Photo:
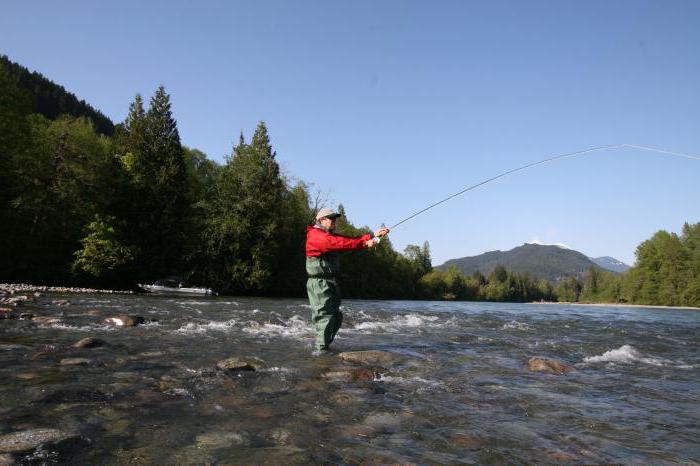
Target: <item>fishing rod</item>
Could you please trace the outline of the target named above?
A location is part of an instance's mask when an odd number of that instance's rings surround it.
[[[680,157],[689,159],[700,160],[699,156],[646,146],[626,143],[620,144],[601,146],[555,156],[539,161],[530,163],[507,171],[479,182],[464,189],[441,200],[432,204],[425,208],[416,212],[390,227],[391,230],[404,223],[433,208],[454,198],[507,175],[539,165],[566,158],[584,155],[596,152],[615,149],[628,148],[633,148],[657,153],[672,156]]]

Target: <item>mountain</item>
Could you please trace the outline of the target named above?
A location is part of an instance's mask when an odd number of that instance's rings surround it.
[[[621,273],[625,272],[631,268],[630,266],[612,257],[608,256],[602,256],[604,257],[592,258],[588,258],[604,269],[612,271],[617,273]]]
[[[79,100],[75,95],[69,92],[63,87],[53,82],[37,72],[31,72],[26,68],[11,61],[6,55],[0,55],[0,65],[6,69],[9,75],[16,79],[18,86],[30,97],[32,104],[32,112],[41,114],[50,119],[54,119],[63,114],[67,114],[77,117],[89,117],[93,122],[98,133],[112,135],[114,131],[114,123],[106,116],[83,100]]]
[[[498,264],[510,271],[529,274],[533,277],[546,279],[550,281],[556,281],[569,277],[582,278],[587,270],[592,267],[600,270],[604,269],[585,255],[577,251],[559,246],[527,243],[508,251],[492,251],[476,256],[448,260],[437,269],[445,270],[454,265],[465,275],[469,275],[476,271],[488,276]]]

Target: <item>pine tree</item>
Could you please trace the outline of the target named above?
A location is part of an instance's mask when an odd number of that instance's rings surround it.
[[[185,241],[184,234],[184,220],[187,216],[187,175],[184,153],[180,140],[176,122],[172,115],[170,98],[161,85],[151,99],[148,111],[144,110],[142,97],[137,94],[130,106],[126,120],[117,132],[118,149],[121,162],[131,182],[128,199],[129,207],[121,206],[130,228],[125,242],[141,253],[134,260],[139,280],[154,280],[165,275],[179,272],[181,258]]]
[[[217,182],[217,197],[211,202],[207,238],[210,254],[214,263],[218,263],[219,267],[212,277],[221,289],[242,292],[259,292],[269,290],[279,262],[278,254],[280,247],[279,230],[286,190],[264,122],[259,122],[250,144],[246,144],[242,135]]]

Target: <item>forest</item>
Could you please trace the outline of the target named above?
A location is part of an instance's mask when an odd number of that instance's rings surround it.
[[[306,228],[322,201],[308,184],[283,177],[267,126],[261,121],[252,135],[232,134],[231,139],[237,141],[223,164],[210,160],[203,152],[183,145],[171,109],[171,97],[161,85],[147,101],[137,94],[129,104],[126,120],[117,123],[42,76],[0,56],[0,282],[69,285],[122,289],[168,276],[178,276],[188,285],[210,286],[224,295],[305,296],[304,245]],[[443,272],[432,268],[429,243],[408,246],[398,253],[388,239],[373,249],[345,255],[340,279],[345,298],[511,301],[515,302],[548,301],[625,303],[700,307],[700,223],[684,224],[680,235],[661,230],[637,247],[635,267],[621,275],[590,269],[583,280],[572,278],[551,282],[497,267],[488,277],[477,272],[466,277],[453,268]],[[341,205],[340,233],[353,236],[370,231],[366,226],[354,226]]]

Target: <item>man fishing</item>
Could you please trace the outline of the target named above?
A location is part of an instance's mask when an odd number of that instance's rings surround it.
[[[342,324],[343,316],[339,308],[341,300],[340,293],[337,282],[337,276],[339,272],[339,253],[343,251],[358,250],[374,247],[378,243],[378,239],[389,233],[389,228],[382,227],[373,234],[369,233],[355,238],[338,235],[334,233],[336,226],[336,220],[340,214],[328,208],[322,208],[316,216],[314,224],[307,227],[306,249],[307,291],[312,312],[312,322],[316,330],[315,348],[319,354],[328,350]]]

